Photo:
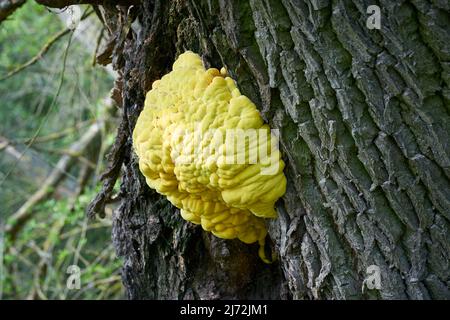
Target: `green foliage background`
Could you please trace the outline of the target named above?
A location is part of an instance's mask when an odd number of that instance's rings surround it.
[[[92,66],[93,52],[88,51],[83,44],[74,37],[68,50],[66,65],[63,69],[63,57],[70,38],[67,34],[55,44],[39,62],[10,78],[0,82],[0,135],[13,142],[17,150],[25,150],[27,141],[42,127],[37,137],[44,137],[55,133],[68,132],[59,138],[50,140],[45,143],[33,143],[26,154],[28,159],[18,163],[0,150],[0,225],[8,222],[8,217],[16,211],[39,186],[61,156],[56,150],[64,150],[82,135],[85,128],[102,114],[104,102],[113,84],[113,79],[102,67]],[[53,197],[33,208],[33,218],[24,226],[14,243],[4,242],[0,265],[0,299],[115,299],[123,297],[119,273],[120,262],[115,256],[110,237],[111,222],[109,218],[88,223],[84,214],[85,207],[99,188],[98,175],[105,165],[102,156],[94,173],[89,179],[85,193],[74,200],[56,193]],[[53,35],[65,28],[58,16],[44,7],[29,1],[0,26],[0,78],[32,58]],[[69,290],[66,285],[68,277],[67,267],[74,264],[81,269],[81,290]],[[75,188],[80,168],[76,166],[65,174],[64,188]],[[111,143],[113,134],[105,130],[101,138],[101,150],[106,151]],[[52,105],[64,68],[64,76],[60,94],[56,103]]]

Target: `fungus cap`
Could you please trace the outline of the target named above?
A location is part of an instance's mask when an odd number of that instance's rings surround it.
[[[268,262],[264,254],[264,240],[267,233],[264,218],[276,218],[275,201],[285,193],[286,179],[283,173],[284,165],[270,129],[263,121],[255,105],[246,96],[242,95],[223,67],[220,71],[214,68],[205,70],[200,57],[195,53],[188,51],[179,56],[173,65],[172,71],[153,83],[151,90],[147,92],[144,108],[137,121],[133,134],[133,147],[139,159],[139,169],[145,177],[148,185],[159,193],[165,195],[170,202],[180,209],[181,215],[185,220],[201,225],[204,230],[212,232],[215,236],[226,239],[237,238],[246,243],[260,242],[259,254],[264,261]]]

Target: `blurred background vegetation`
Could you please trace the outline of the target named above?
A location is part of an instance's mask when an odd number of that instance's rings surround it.
[[[0,263],[0,299],[118,299],[124,297],[119,274],[120,261],[115,255],[110,236],[111,218],[114,202],[107,209],[106,218],[93,221],[87,221],[84,210],[99,188],[99,177],[105,166],[105,156],[112,144],[116,125],[116,107],[109,97],[114,81],[114,73],[103,67],[93,65],[94,48],[83,42],[96,43],[102,33],[100,24],[92,15],[82,21],[74,32],[68,31],[52,43],[52,38],[67,28],[60,15],[32,2],[28,2],[0,25]],[[71,289],[66,285],[70,275],[68,268],[72,265],[79,266],[81,273],[81,289]],[[36,63],[5,79],[7,74],[38,56]],[[51,48],[40,57],[39,53],[46,44]]]

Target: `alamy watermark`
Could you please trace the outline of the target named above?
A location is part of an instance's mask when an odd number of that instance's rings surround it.
[[[236,164],[261,164],[260,175],[275,175],[279,172],[280,166],[279,141],[279,130],[266,128],[258,129],[241,129],[237,128],[224,130],[220,129],[214,129],[202,130],[201,123],[195,125],[193,130],[179,127],[175,129],[171,136],[170,144],[173,146],[171,154],[172,161],[177,165],[191,164],[197,162],[202,162],[208,164],[215,164],[218,166]]]
[[[367,267],[366,271],[366,275],[367,275],[364,281],[363,280],[362,291],[364,292],[365,287],[366,287],[370,290],[375,290],[373,289],[380,290],[381,288],[381,274],[380,267],[376,265],[371,265]]]
[[[81,288],[81,272],[80,268],[76,265],[70,265],[67,269],[67,273],[70,274],[66,282],[66,287],[71,290],[77,289],[77,290]]]
[[[366,11],[369,15],[366,21],[366,27],[370,30],[376,29],[379,30],[381,29],[381,10],[379,6],[377,5],[371,5],[367,7],[367,11]]]

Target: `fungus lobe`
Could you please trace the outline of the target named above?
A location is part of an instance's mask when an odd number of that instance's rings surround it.
[[[201,225],[204,230],[212,232],[215,236],[226,239],[237,238],[245,243],[259,242],[260,246],[259,254],[263,261],[269,262],[264,253],[264,242],[267,232],[264,218],[276,218],[277,214],[274,208],[275,201],[285,193],[286,179],[283,173],[284,164],[270,129],[263,121],[255,105],[244,95],[240,93],[234,81],[227,74],[225,69],[220,70],[213,68],[206,70],[199,56],[193,52],[187,51],[179,56],[173,65],[172,71],[153,83],[152,88],[146,95],[145,106],[138,119],[133,134],[133,147],[139,159],[139,169],[145,177],[148,185],[159,193],[165,195],[170,202],[180,209],[181,215],[185,220]]]

